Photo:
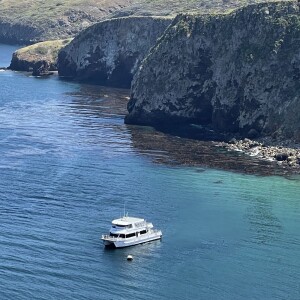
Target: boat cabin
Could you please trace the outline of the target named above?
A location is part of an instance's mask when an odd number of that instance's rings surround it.
[[[148,223],[143,219],[139,218],[127,217],[123,217],[119,219],[117,219],[112,221],[112,225],[109,234],[110,237],[122,238],[126,238],[137,237],[144,234],[148,233],[149,229],[153,228],[153,227],[152,223]]]

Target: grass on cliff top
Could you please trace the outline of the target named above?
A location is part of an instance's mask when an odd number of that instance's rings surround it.
[[[232,11],[232,9],[236,9],[251,4],[269,2],[283,2],[288,1],[290,2],[295,0],[137,0],[134,4],[120,11],[122,12],[126,12],[129,14],[133,14],[137,15],[141,14],[164,15],[175,15],[179,13],[189,12],[202,13],[204,14],[209,13],[216,13]]]
[[[134,0],[78,0],[19,0],[15,1],[9,0],[0,0],[0,18],[4,20],[9,20],[15,23],[19,23],[23,21],[27,21],[30,24],[42,21],[51,20],[56,20],[68,14],[70,11],[75,10],[79,12],[88,14],[96,19],[99,19],[105,15],[111,13],[115,10],[131,4]]]
[[[55,61],[57,60],[58,52],[64,47],[72,41],[72,39],[64,39],[66,40],[61,40],[47,41],[34,44],[20,49],[15,52],[18,57],[25,60],[32,61],[44,59],[46,60]]]
[[[55,0],[51,1],[39,0],[20,0],[16,1],[8,0],[0,0],[0,19],[9,20],[15,23],[19,23],[23,21],[29,24],[42,23],[51,20],[57,20],[66,15],[73,10],[86,13],[92,16],[96,19],[100,19],[115,12],[116,14],[120,13],[140,15],[161,15],[174,14],[187,11],[196,11],[205,13],[209,12],[225,10],[240,7],[249,4],[265,2],[274,2],[274,0],[109,0]],[[282,0],[285,1],[292,1],[290,0]]]
[[[53,40],[63,38],[72,37],[85,28],[99,21],[113,17],[126,16],[150,15],[155,16],[174,16],[179,13],[192,12],[204,14],[209,13],[222,13],[249,4],[265,2],[274,2],[274,0],[14,0],[0,0],[0,22],[7,22],[13,25],[17,24],[25,27],[25,31],[24,41],[30,43],[34,41]],[[27,33],[32,30],[33,36]],[[292,1],[290,0],[281,0],[284,1]]]

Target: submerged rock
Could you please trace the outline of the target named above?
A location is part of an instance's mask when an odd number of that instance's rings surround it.
[[[226,14],[204,15],[181,15],[177,17],[143,62],[133,81],[131,98],[127,108],[129,112],[124,122],[138,124],[160,126],[164,124],[170,128],[175,125],[189,123],[207,125],[219,132],[229,132],[251,137],[273,135],[278,139],[285,138],[300,140],[300,103],[299,99],[300,81],[300,16],[297,1],[284,1],[249,6]]]
[[[82,32],[66,47],[59,53],[58,65],[59,75],[61,76],[74,78],[80,81],[88,81],[98,84],[121,87],[130,87],[132,78],[142,60],[146,55],[149,50],[163,33],[168,25],[171,23],[172,19],[160,17],[129,17],[114,19],[98,23]]]

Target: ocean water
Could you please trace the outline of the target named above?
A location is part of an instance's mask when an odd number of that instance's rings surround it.
[[[7,67],[11,64],[10,63],[12,57],[12,53],[22,46],[14,45],[9,45],[1,44],[0,42],[0,67]]]
[[[56,77],[46,79],[34,78],[22,73],[5,71],[0,74],[0,299],[211,299],[300,299],[300,178],[296,176],[289,177],[249,175],[244,174],[244,167],[234,172],[186,163],[177,163],[160,143],[156,148],[140,140],[162,139],[174,143],[172,138],[158,134],[151,129],[124,125],[123,120],[129,91],[84,85],[60,80]],[[126,249],[105,250],[99,238],[109,230],[111,220],[122,215],[124,202],[129,215],[144,217],[163,231],[163,240]],[[0,44],[0,65],[8,65],[12,48]],[[175,137],[181,151],[189,141]],[[131,263],[125,259],[129,253],[135,258]]]

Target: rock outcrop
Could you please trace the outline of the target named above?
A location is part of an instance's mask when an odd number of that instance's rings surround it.
[[[41,30],[32,24],[20,24],[12,22],[9,20],[1,20],[0,18],[0,42],[3,43],[21,45],[31,44],[35,40],[37,36],[41,36],[42,34]]]
[[[61,76],[74,78],[80,81],[86,81],[104,85],[123,87],[130,87],[133,75],[137,69],[141,61],[163,33],[172,20],[171,18],[157,17],[126,17],[104,21],[90,27],[82,32],[67,46],[59,53],[58,65],[59,75]]]
[[[300,17],[297,0],[264,4],[251,5],[228,14],[206,15],[181,15],[176,18],[166,32],[143,62],[133,81],[131,99],[128,105],[129,112],[125,121],[129,123],[159,126],[163,124],[171,127],[177,124],[186,124],[190,123],[206,125],[216,131],[237,133],[243,136],[252,135],[271,135],[275,138],[283,138],[300,140]]]
[[[272,145],[268,139],[263,139],[260,141],[256,141],[246,138],[242,140],[231,139],[228,144],[225,142],[217,143],[216,146],[224,148],[230,151],[235,151],[242,152],[250,156],[255,157],[261,160],[270,161],[277,161],[277,164],[284,167],[288,167],[300,169],[300,149],[298,145],[293,144],[291,148],[289,145]]]
[[[59,40],[42,42],[26,47],[20,49],[13,53],[12,60],[9,69],[20,71],[32,71],[34,76],[47,75],[51,71],[57,71],[57,64],[58,54],[59,50],[66,46],[72,39],[67,39],[65,40]]]

